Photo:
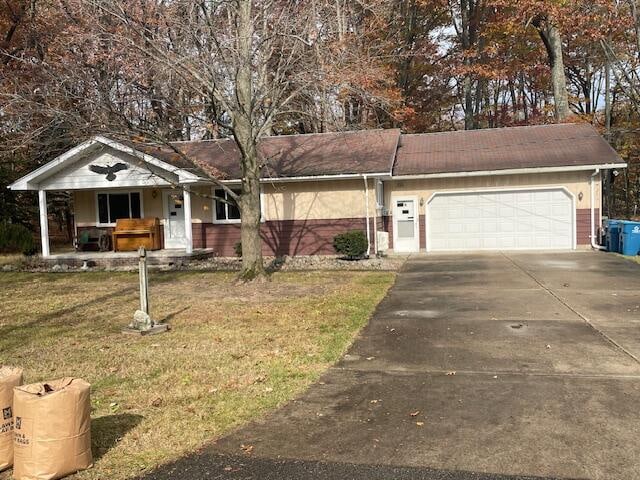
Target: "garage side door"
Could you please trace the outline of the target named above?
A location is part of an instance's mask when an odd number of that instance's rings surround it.
[[[427,247],[428,251],[465,250],[562,249],[572,249],[574,244],[573,205],[571,197],[562,189],[540,190],[495,191],[475,193],[436,194],[428,203],[427,214]]]

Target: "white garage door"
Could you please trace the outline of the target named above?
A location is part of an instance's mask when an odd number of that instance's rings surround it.
[[[427,250],[432,251],[461,250],[564,249],[571,249],[574,245],[574,217],[573,202],[569,194],[562,189],[540,190],[491,191],[475,193],[457,193],[437,194],[428,202],[427,215]]]

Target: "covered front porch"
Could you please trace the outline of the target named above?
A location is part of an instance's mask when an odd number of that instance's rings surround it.
[[[62,259],[83,261],[83,259],[114,260],[127,259],[137,251],[135,235],[151,229],[154,224],[153,237],[153,258],[190,257],[194,252],[192,223],[201,222],[203,215],[211,214],[210,195],[199,195],[212,189],[205,178],[187,167],[170,164],[118,142],[101,137],[94,137],[19,180],[10,186],[13,190],[34,190],[38,192],[40,235],[42,256],[56,261]],[[77,252],[52,253],[49,233],[48,194],[60,191],[72,193],[74,208],[74,242]],[[115,242],[114,229],[118,234],[118,222],[126,218],[132,241],[124,242],[123,252],[115,251],[120,244]],[[195,219],[192,204],[193,197],[198,196]]]
[[[137,247],[135,238],[128,242],[126,248],[122,246],[122,236],[117,241],[114,232],[118,233],[118,220],[128,219],[136,225],[141,225],[138,231],[142,233],[148,224],[157,224],[158,228],[152,233],[157,238],[153,247],[146,245],[148,249],[160,252],[175,253],[182,252],[188,256],[194,252],[193,243],[191,192],[189,188],[177,189],[145,188],[132,190],[124,188],[111,189],[70,191],[74,206],[74,236],[73,245],[79,255],[102,254],[126,255],[135,252]],[[58,253],[52,252],[48,225],[47,190],[39,190],[39,208],[41,247],[42,256],[46,258],[69,254],[68,252]]]

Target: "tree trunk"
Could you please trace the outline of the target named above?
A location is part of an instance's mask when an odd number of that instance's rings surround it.
[[[242,270],[239,277],[241,281],[250,281],[265,278],[266,274],[264,267],[262,253],[262,241],[260,235],[261,208],[260,203],[260,164],[258,155],[256,130],[252,121],[253,117],[252,95],[253,91],[251,72],[253,30],[251,0],[238,0],[237,36],[238,50],[238,61],[236,81],[237,110],[233,116],[233,133],[241,154],[242,166],[242,186],[239,204],[241,216]]]
[[[533,23],[537,30],[543,42],[547,52],[549,64],[551,68],[551,78],[553,90],[554,102],[554,106],[556,121],[560,123],[566,121],[570,114],[564,65],[563,58],[561,33],[558,28],[547,18],[537,18]]]

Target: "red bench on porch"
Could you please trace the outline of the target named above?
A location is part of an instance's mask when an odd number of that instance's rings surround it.
[[[148,250],[157,250],[161,249],[160,227],[159,218],[153,218],[133,219],[125,218],[123,219],[117,219],[115,228],[112,234],[113,244],[114,251],[135,251],[142,245]]]

